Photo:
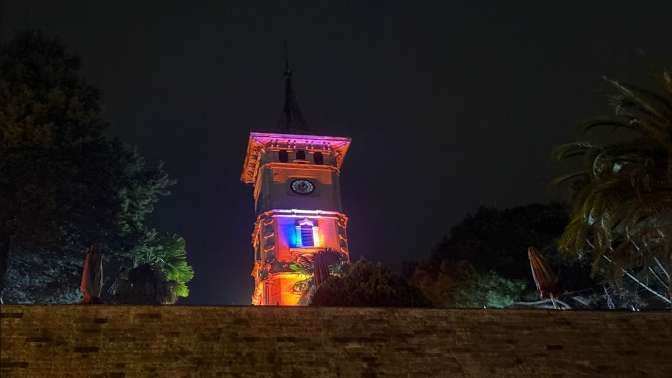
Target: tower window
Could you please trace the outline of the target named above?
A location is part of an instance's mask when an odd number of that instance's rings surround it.
[[[297,150],[296,153],[296,159],[299,160],[306,160],[306,154],[304,150]]]
[[[313,154],[313,156],[315,164],[316,164],[320,165],[324,163],[324,158],[322,153],[318,151]]]
[[[305,219],[296,226],[297,237],[296,240],[297,241],[296,246],[300,248],[305,247],[311,247],[318,246],[319,243],[318,228],[313,222],[307,219]]]
[[[288,162],[289,159],[287,150],[281,149],[283,150],[279,150],[278,155],[280,163],[281,162]]]
[[[305,247],[311,247],[314,245],[313,234],[312,226],[305,225],[300,228],[302,245]]]

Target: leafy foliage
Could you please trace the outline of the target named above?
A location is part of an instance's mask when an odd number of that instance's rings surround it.
[[[453,300],[454,307],[463,308],[480,308],[484,307],[493,308],[504,308],[508,307],[521,298],[527,285],[526,280],[515,280],[504,278],[494,271],[482,274],[474,270],[455,288]]]
[[[0,46],[0,258],[0,292],[4,287],[4,281],[10,251],[19,249],[23,246],[34,248],[57,245],[63,241],[61,227],[69,212],[77,204],[68,195],[68,188],[82,188],[81,182],[73,181],[67,182],[61,178],[77,176],[73,159],[78,158],[79,148],[95,142],[100,136],[105,124],[98,116],[100,109],[98,92],[78,77],[79,60],[71,54],[57,41],[35,32],[21,34],[7,44]]]
[[[318,287],[311,301],[312,306],[362,306],[385,307],[423,307],[428,306],[429,302],[418,289],[408,284],[401,276],[394,274],[387,268],[378,263],[377,264],[362,260],[345,266],[343,276],[332,276]]]
[[[288,265],[289,270],[294,272],[301,273],[304,279],[295,283],[292,289],[294,292],[301,295],[299,303],[304,305],[310,303],[312,297],[318,287],[332,276],[342,274],[343,266],[347,263],[348,259],[346,255],[331,249],[327,249],[308,254],[298,256],[295,261]]]
[[[106,137],[103,132],[109,124],[102,118],[100,92],[79,75],[80,60],[58,40],[38,32],[30,31],[18,35],[0,48],[0,186],[0,296],[3,291],[7,269],[12,269],[11,276],[33,264],[31,284],[22,286],[28,293],[17,290],[18,281],[6,282],[15,288],[9,291],[8,301],[22,300],[41,303],[67,301],[78,288],[69,279],[58,282],[39,276],[47,271],[65,277],[78,276],[76,260],[80,269],[84,250],[94,243],[105,255],[106,262],[118,267],[132,264],[133,253],[148,240],[152,231],[146,224],[148,216],[161,197],[169,194],[168,189],[173,183],[161,166],[149,167],[138,153],[117,140]],[[36,284],[47,282],[57,286],[45,291]],[[49,264],[47,270],[36,264]],[[59,292],[69,293],[60,297]]]
[[[586,132],[596,128],[622,129],[627,131],[627,136],[614,143],[604,144],[581,141],[559,146],[554,153],[555,159],[562,160],[578,157],[582,158],[582,170],[556,179],[557,183],[570,182],[574,189],[570,221],[559,242],[561,251],[576,256],[591,256],[595,273],[605,272],[614,286],[619,286],[624,274],[634,280],[664,302],[672,298],[670,290],[672,267],[672,252],[669,235],[672,230],[672,138],[672,76],[668,71],[659,76],[662,91],[658,93],[629,84],[607,79],[616,92],[612,102],[614,115],[584,122],[580,127]]]
[[[558,204],[545,205],[541,204],[532,204],[503,210],[481,207],[472,215],[468,215],[463,221],[451,228],[449,237],[444,237],[432,252],[431,260],[438,264],[442,261],[456,262],[467,260],[480,273],[495,271],[506,277],[531,281],[527,250],[528,246],[537,246],[544,249],[552,248],[554,240],[560,235],[567,221],[567,213],[564,207]]]
[[[3,294],[5,303],[23,303],[27,304],[36,303],[53,304],[78,302],[81,298],[79,287],[82,270],[82,257],[74,254],[64,254],[55,250],[45,249],[38,249],[12,253],[6,280],[9,284],[5,289]]]
[[[465,260],[455,262],[444,260],[438,265],[434,262],[425,262],[417,265],[410,279],[411,284],[419,288],[422,292],[431,302],[434,307],[449,308],[477,308],[488,307],[501,308],[509,306],[523,297],[529,284],[526,280],[505,278],[496,272],[492,271],[482,273],[475,269],[469,261]]]
[[[536,290],[532,279],[527,252],[528,246],[539,246],[546,257],[551,257],[551,265],[561,278],[561,290],[569,291],[594,287],[588,271],[578,261],[560,258],[553,246],[567,222],[567,210],[560,204],[533,204],[501,210],[482,207],[451,229],[450,235],[439,242],[428,260],[418,263],[408,274],[410,282],[421,290],[436,307],[505,307],[516,301],[536,298]]]
[[[180,236],[173,234],[159,234],[153,232],[148,235],[150,240],[146,241],[135,251],[136,263],[140,265],[146,264],[159,271],[165,275],[166,280],[175,282],[175,292],[178,297],[186,297],[190,294],[187,284],[194,276],[193,268],[187,263],[186,246],[186,241]]]
[[[149,264],[141,264],[134,268],[122,273],[115,282],[112,288],[112,295],[109,301],[118,304],[174,304],[178,298],[177,282],[169,280],[164,272]]]

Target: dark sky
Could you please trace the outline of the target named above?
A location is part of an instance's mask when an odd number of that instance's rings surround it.
[[[287,38],[299,101],[311,128],[318,134],[352,137],[353,142],[342,173],[343,202],[350,220],[350,245],[354,259],[363,256],[398,268],[402,261],[427,257],[431,248],[450,227],[482,204],[501,208],[556,198],[547,181],[562,168],[548,159],[553,146],[572,139],[577,121],[606,111],[604,75],[637,81],[672,61],[670,16],[672,1],[451,1],[431,2],[299,1],[128,1],[0,1],[0,37],[6,40],[14,31],[31,26],[58,35],[83,58],[85,76],[104,91],[106,114],[113,125],[109,132],[138,147],[149,161],[164,160],[171,175],[179,180],[172,196],[160,202],[154,221],[161,230],[179,233],[187,239],[190,257],[196,272],[189,304],[248,304],[251,287],[252,250],[249,240],[254,220],[252,189],[239,181],[249,130],[273,130],[282,105],[283,40]]]

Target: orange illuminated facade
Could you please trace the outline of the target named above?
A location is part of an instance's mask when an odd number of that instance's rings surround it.
[[[256,219],[252,235],[252,244],[254,251],[254,266],[252,272],[254,280],[253,305],[300,305],[305,296],[300,283],[311,278],[304,272],[297,271],[294,264],[300,258],[326,250],[338,251],[347,257],[349,253],[346,229],[348,219],[342,210],[339,184],[341,167],[350,144],[350,138],[283,133],[262,133],[252,132],[249,137],[247,151],[241,179],[244,183],[253,185]]]

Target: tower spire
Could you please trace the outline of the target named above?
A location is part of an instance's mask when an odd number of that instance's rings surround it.
[[[309,130],[299,106],[292,84],[292,71],[290,67],[288,53],[287,43],[285,40],[284,45],[285,71],[284,73],[285,81],[285,94],[284,103],[279,125],[281,132],[288,133],[301,133]]]
[[[286,39],[283,43],[283,48],[285,64],[285,72],[284,74],[285,76],[290,75],[291,77],[291,72],[289,63],[288,50],[287,42]]]

